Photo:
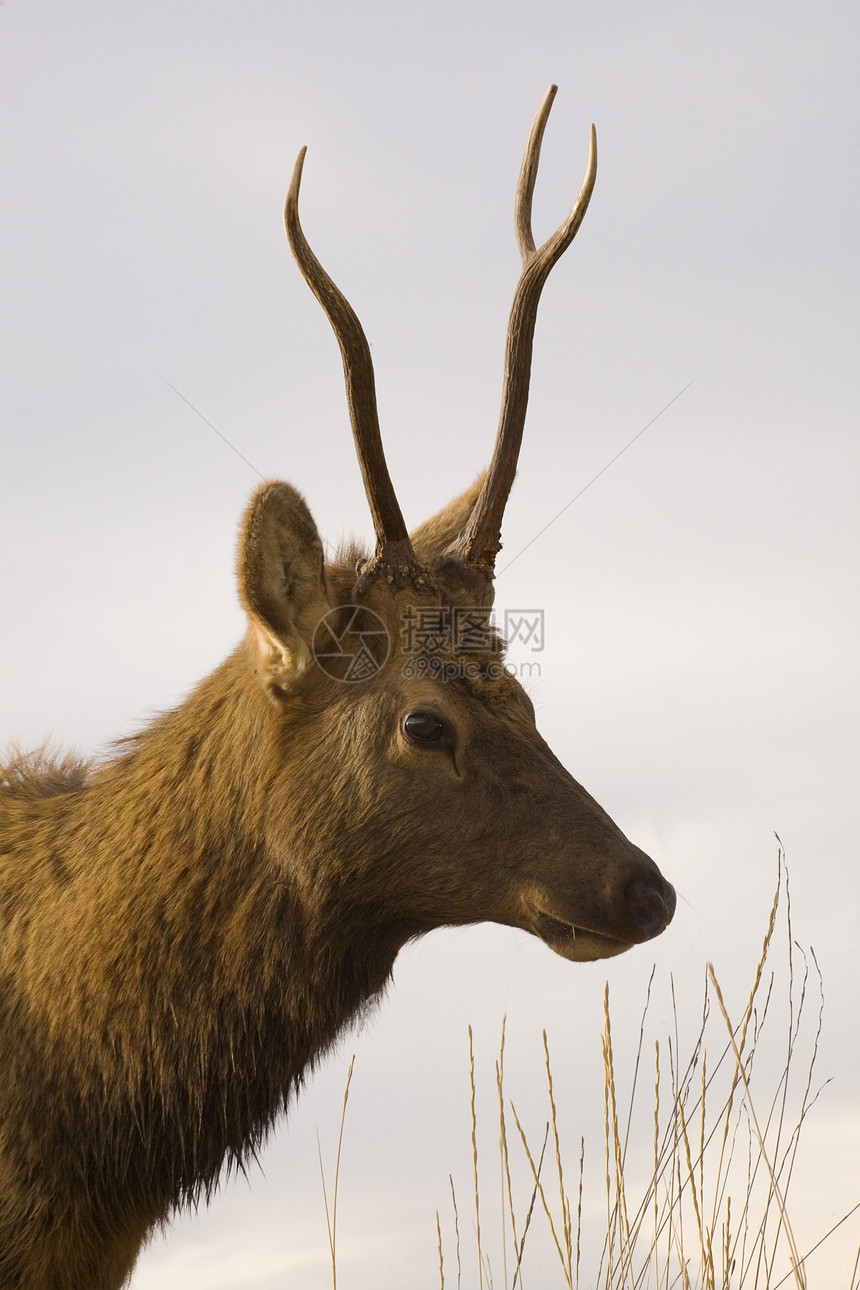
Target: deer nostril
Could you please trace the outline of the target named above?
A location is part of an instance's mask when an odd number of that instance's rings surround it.
[[[647,935],[656,935],[666,927],[671,920],[675,909],[675,893],[671,885],[660,880],[658,885],[652,880],[637,878],[632,881],[626,890],[625,895],[626,904],[631,917],[638,928]]]

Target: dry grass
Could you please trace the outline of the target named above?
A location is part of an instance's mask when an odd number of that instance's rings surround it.
[[[533,1216],[542,1212],[558,1259],[558,1285],[580,1288],[583,1264],[587,1269],[582,1284],[600,1290],[771,1290],[786,1285],[807,1290],[806,1259],[831,1233],[801,1254],[790,1222],[788,1203],[802,1127],[818,1095],[813,1083],[824,1004],[821,979],[814,953],[801,950],[793,941],[788,877],[780,848],[777,890],[746,1006],[739,1018],[731,1018],[712,967],[708,966],[701,1019],[688,1057],[682,1061],[678,1010],[672,981],[673,1034],[653,1044],[653,1077],[646,1077],[646,1042],[653,975],[648,987],[624,1114],[620,1110],[608,985],[605,996],[603,1037],[605,1233],[602,1248],[583,1250],[582,1220],[585,1143],[580,1144],[575,1221],[565,1178],[548,1041],[544,1032],[544,1061],[549,1113],[541,1150],[535,1153],[504,1085],[505,1025],[495,1071],[499,1110],[499,1164],[503,1231],[501,1259],[504,1290],[521,1290]],[[493,1279],[481,1238],[475,1069],[470,1027],[469,1044],[474,1201],[479,1290],[492,1290]],[[509,1119],[513,1120],[530,1176],[528,1201],[519,1212],[514,1202]],[[782,1050],[782,1067],[770,1092],[764,1086],[757,1056],[775,1037]],[[781,1002],[770,960],[777,930],[787,958],[786,998]],[[638,1128],[644,1113],[652,1138],[649,1164],[643,1168]],[[860,1290],[860,1249],[852,1272],[846,1271],[845,1286]],[[436,1213],[440,1279],[444,1290],[442,1225]],[[640,1107],[640,1086],[647,1081],[653,1106]],[[459,1221],[457,1225],[457,1288],[461,1288]],[[548,1145],[555,1169],[544,1169]]]
[[[344,1093],[342,1111],[338,1137],[337,1151],[332,1196],[332,1203],[330,1208],[323,1164],[321,1143],[317,1132],[318,1155],[323,1194],[330,1252],[333,1290],[337,1290],[336,1238],[337,1234],[337,1207],[340,1165],[347,1106],[351,1081],[355,1062],[355,1054],[353,1054],[348,1071]],[[440,1262],[441,1268],[441,1230],[439,1236]]]

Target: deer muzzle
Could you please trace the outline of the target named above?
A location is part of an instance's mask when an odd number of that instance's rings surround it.
[[[664,931],[674,915],[676,904],[676,891],[662,876],[656,866],[643,854],[641,868],[614,897],[596,902],[582,901],[573,918],[565,918],[555,901],[546,893],[537,893],[526,900],[530,930],[559,955],[573,961],[590,961],[614,956],[637,944],[653,939]]]

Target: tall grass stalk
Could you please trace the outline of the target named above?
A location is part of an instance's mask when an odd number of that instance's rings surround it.
[[[476,1112],[476,1091],[474,1067],[473,1034],[471,1024],[468,1028],[469,1044],[469,1061],[471,1104],[472,1145],[473,1153],[473,1170],[475,1213],[475,1225],[478,1260],[479,1288],[483,1290],[483,1259],[481,1239],[480,1212],[480,1203],[478,1173],[477,1125]]]
[[[453,1176],[449,1174],[449,1180],[451,1192],[455,1232],[455,1244],[458,1273],[457,1282],[457,1290],[461,1290],[462,1270],[460,1242],[459,1219]]]
[[[582,1266],[593,1269],[584,1279],[595,1290],[772,1290],[791,1280],[797,1290],[807,1290],[806,1260],[860,1205],[851,1210],[802,1256],[789,1216],[789,1196],[802,1128],[821,1091],[814,1086],[823,1011],[823,988],[815,955],[799,949],[794,941],[788,875],[779,843],[777,888],[749,994],[739,1019],[733,1021],[713,967],[709,965],[704,979],[702,1012],[692,1043],[682,1047],[680,1011],[671,977],[672,1028],[666,1039],[654,1041],[653,1108],[637,1111],[653,978],[649,979],[628,1093],[620,1095],[608,986],[605,994],[603,1035],[605,1228],[601,1247],[584,1251],[582,1214],[585,1179],[585,1138],[581,1145],[575,1234],[565,1183],[554,1080],[547,1037],[544,1031],[544,1070],[550,1112],[538,1158],[513,1102],[506,1098],[504,1084],[505,1024],[495,1071],[499,1111],[500,1192],[505,1290],[522,1290],[525,1246],[538,1197],[559,1263],[558,1285],[579,1286]],[[473,1170],[480,1290],[484,1273],[477,1174],[477,1125],[473,1034],[469,1029]],[[516,1125],[531,1193],[527,1209],[516,1206],[517,1179],[523,1168],[508,1145],[507,1109]],[[780,1008],[786,1019],[784,1042],[777,1039],[781,1066],[769,1091],[762,1068],[778,1034]],[[541,1175],[550,1134],[555,1162],[555,1194]],[[650,1137],[650,1162],[642,1176],[642,1153],[635,1145],[644,1113],[645,1141]],[[787,971],[780,974],[770,965],[777,933],[785,949]],[[850,1290],[860,1290],[860,1250],[850,1277]],[[818,1007],[809,1019],[810,1001],[817,988]],[[549,1285],[542,1270],[541,1289]]]
[[[349,1092],[355,1061],[355,1054],[353,1054],[348,1071],[344,1093],[342,1111],[339,1130],[331,1210],[330,1212],[319,1134],[317,1130],[317,1143],[331,1260],[333,1290],[337,1290],[336,1240],[337,1222],[337,1207],[340,1163],[346,1114]]]

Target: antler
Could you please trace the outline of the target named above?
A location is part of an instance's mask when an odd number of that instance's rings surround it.
[[[531,224],[532,201],[544,131],[558,86],[550,85],[532,126],[521,167],[516,194],[515,228],[523,269],[516,289],[508,325],[501,413],[492,460],[470,519],[447,553],[481,568],[492,578],[495,557],[501,545],[500,532],[504,509],[514,479],[528,401],[533,337],[540,295],[550,271],[573,240],[586,213],[596,178],[597,157],[595,128],[592,124],[588,165],[583,183],[571,211],[558,229],[536,250]]]
[[[296,160],[287,194],[284,213],[285,229],[292,253],[307,283],[327,314],[341,350],[349,411],[357,454],[375,530],[376,554],[363,573],[365,577],[382,573],[389,582],[425,581],[426,572],[415,557],[386,463],[380,434],[372,359],[365,333],[351,305],[323,268],[308,244],[299,220],[298,200],[306,148],[302,148]]]
[[[492,579],[495,557],[500,547],[501,521],[515,474],[527,408],[534,330],[541,291],[552,268],[573,240],[586,213],[596,178],[596,132],[591,126],[590,152],[585,177],[573,207],[561,226],[537,249],[531,227],[532,203],[543,136],[558,86],[551,85],[532,125],[517,185],[515,227],[523,268],[514,296],[508,325],[501,413],[492,460],[471,516],[463,530],[436,564],[461,563]],[[352,307],[321,265],[306,240],[298,216],[298,200],[306,148],[297,156],[286,199],[284,218],[288,242],[304,278],[326,312],[341,350],[349,410],[360,467],[375,529],[376,553],[363,574],[362,585],[381,574],[391,583],[423,585],[430,574],[416,559],[385,461],[379,427],[372,360],[366,336]]]

